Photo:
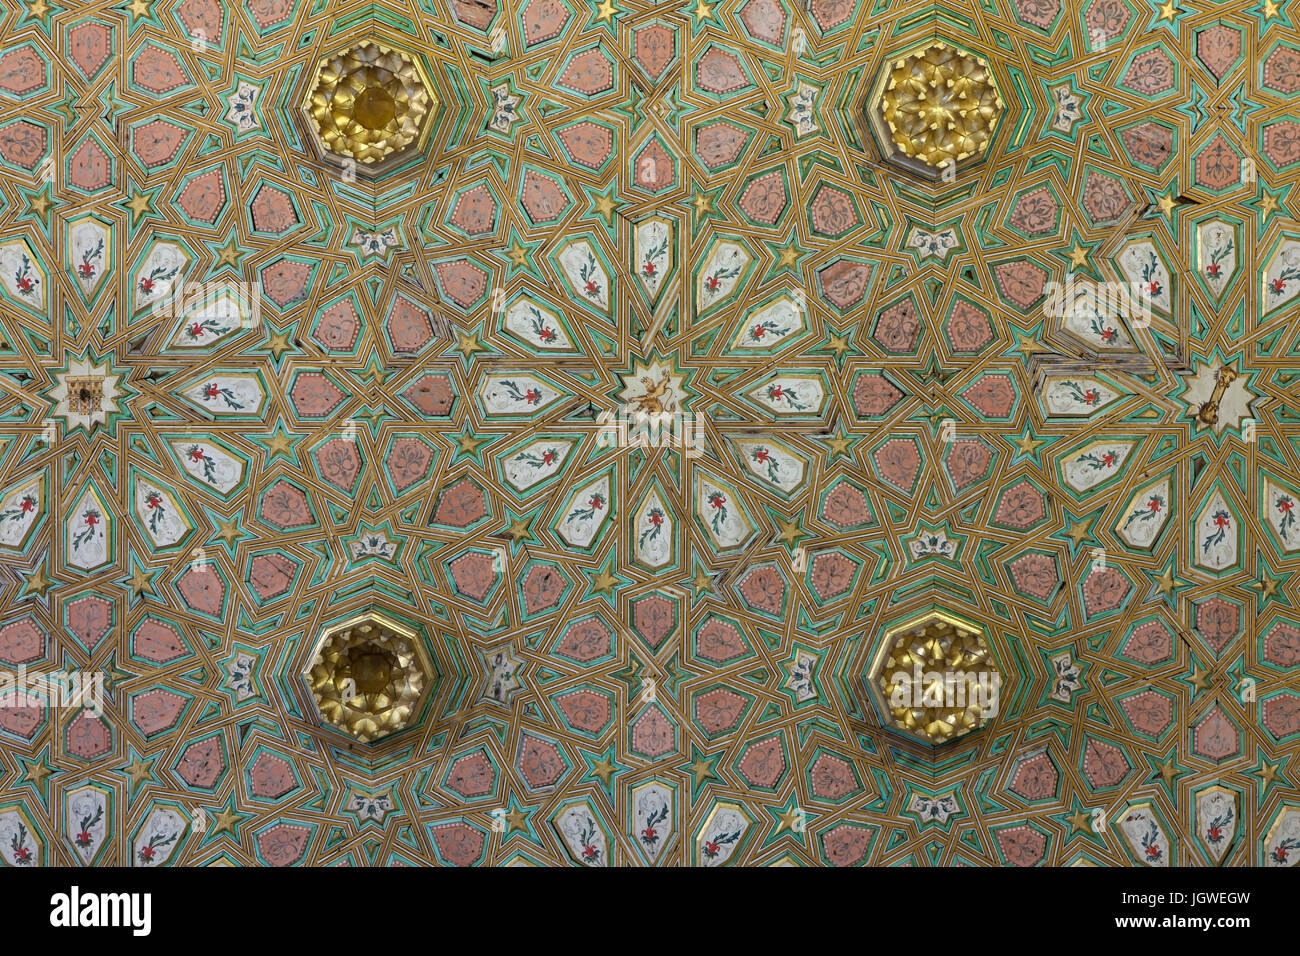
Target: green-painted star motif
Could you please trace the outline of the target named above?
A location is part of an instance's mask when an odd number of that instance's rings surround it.
[[[270,466],[278,457],[282,457],[292,466],[296,466],[296,458],[291,452],[297,440],[296,436],[289,435],[282,420],[276,424],[268,435],[264,436],[262,443],[266,451],[265,465]]]
[[[44,222],[49,213],[50,208],[55,204],[51,196],[51,187],[47,185],[42,188],[25,196],[26,204],[24,215],[32,215],[39,220]]]
[[[709,594],[714,588],[715,579],[713,574],[700,562],[698,558],[694,558],[693,563],[694,569],[691,577],[686,579],[682,583],[692,589],[692,596],[699,600],[701,594]]]
[[[50,749],[48,745],[33,761],[19,756],[20,768],[22,774],[17,781],[18,786],[29,786],[41,794],[43,798],[48,798],[48,778],[59,771],[48,762]]]
[[[1295,785],[1285,772],[1293,755],[1279,752],[1276,761],[1270,760],[1265,754],[1261,753],[1257,762],[1249,771],[1250,776],[1258,779],[1257,796],[1258,803],[1262,806],[1271,795],[1272,788],[1279,787],[1284,790],[1292,790]]]
[[[1096,512],[1080,519],[1068,511],[1064,510],[1066,521],[1066,526],[1062,531],[1054,533],[1053,537],[1063,538],[1071,541],[1071,554],[1076,554],[1086,541],[1093,540],[1093,526],[1098,518]]]
[[[810,350],[816,353],[833,355],[838,366],[842,367],[847,355],[851,353],[856,354],[858,350],[852,345],[852,327],[842,330],[835,329],[828,324],[826,328],[826,335],[816,347]]]
[[[1052,439],[1039,437],[1027,429],[1018,437],[1010,437],[1006,439],[1016,450],[1012,463],[1022,460],[1029,460],[1040,464],[1040,450],[1043,446],[1052,444]]]
[[[284,353],[293,350],[294,346],[290,343],[293,336],[292,330],[277,330],[269,322],[266,323],[267,339],[259,348],[271,355],[278,364]]]
[[[819,438],[820,442],[826,447],[829,461],[833,462],[836,458],[841,456],[853,459],[854,457],[852,450],[861,439],[846,434],[841,426],[835,435]]]
[[[1056,255],[1068,264],[1067,269],[1071,272],[1087,272],[1100,277],[1092,258],[1094,251],[1094,246],[1081,241],[1078,231],[1071,233],[1071,241],[1069,246],[1056,250]]]
[[[616,18],[623,12],[613,0],[593,0],[590,4],[590,16],[587,22],[587,28],[599,27],[607,30],[611,36],[615,36],[616,26]]]
[[[511,542],[511,554],[516,553],[522,545],[520,544],[532,538],[531,526],[531,516],[518,514],[507,509],[505,516],[506,526],[498,534],[503,537],[508,537]]]
[[[539,807],[526,807],[521,804],[517,795],[512,794],[499,814],[494,813],[495,824],[502,827],[501,838],[503,843],[512,839],[520,839],[539,845],[543,842],[534,825],[534,815]]]
[[[1162,757],[1150,754],[1142,754],[1150,767],[1150,779],[1157,780],[1161,784],[1172,799],[1176,799],[1177,793],[1177,778],[1188,771],[1178,766],[1176,746],[1167,755]]]
[[[819,815],[811,812],[799,806],[794,795],[784,807],[764,805],[763,810],[772,818],[762,845],[767,846],[784,838],[788,838],[805,845],[807,840],[806,834],[808,825]]]
[[[446,347],[441,354],[449,357],[454,354],[459,355],[462,365],[467,368],[471,368],[475,362],[484,358],[497,355],[497,351],[483,340],[483,323],[480,323],[467,332],[457,329],[453,329],[454,342]],[[489,309],[498,310],[504,307],[504,289],[498,288],[491,293],[492,297],[488,303]]]
[[[506,278],[510,277],[519,271],[527,272],[535,276],[540,276],[533,258],[537,244],[523,243],[516,229],[512,228],[505,246],[495,254],[506,264]],[[493,308],[498,305],[494,301]]]
[[[1273,26],[1275,22],[1281,25],[1283,29],[1294,31],[1296,27],[1295,20],[1287,10],[1288,4],[1285,0],[1261,0],[1257,7],[1252,10],[1260,24],[1261,32]]]
[[[1097,810],[1105,811],[1104,807],[1088,808],[1081,803],[1078,796],[1074,795],[1071,801],[1071,808],[1069,813],[1054,814],[1054,818],[1068,826],[1067,839],[1071,839],[1081,835],[1100,846],[1105,846],[1106,842],[1102,833],[1098,832],[1103,817]]]
[[[1184,679],[1191,685],[1193,701],[1200,692],[1208,692],[1211,687],[1218,683],[1213,673],[1213,667],[1202,667],[1196,655],[1190,654],[1191,668]]]
[[[1158,29],[1166,30],[1175,40],[1179,35],[1178,28],[1187,11],[1181,7],[1177,0],[1148,0],[1152,12],[1146,28],[1148,32]]]
[[[704,28],[705,24],[712,23],[717,25],[719,18],[714,8],[718,5],[718,0],[711,3],[706,0],[690,0],[687,4],[680,9],[684,12],[689,13],[692,19],[695,33]]]
[[[146,571],[137,559],[133,554],[128,561],[133,573],[128,577],[120,580],[130,589],[130,597],[131,601],[150,595],[156,596],[154,577],[157,572],[153,571]]]
[[[769,517],[774,521],[776,529],[775,541],[791,549],[798,548],[800,541],[809,536],[802,528],[801,519],[803,515],[803,510],[788,519],[768,508]]]
[[[721,194],[725,186],[720,186],[713,189],[702,189],[697,186],[691,193],[689,198],[681,202],[689,211],[693,227],[692,235],[697,234],[705,223],[712,218],[720,218],[722,214],[718,207]]]
[[[81,105],[75,95],[74,89],[69,85],[67,94],[57,103],[52,105],[52,109],[62,114],[67,123],[67,128],[73,128],[78,124],[82,112],[77,108]]]
[[[133,748],[129,748],[130,761],[126,766],[119,768],[119,772],[125,774],[129,781],[128,790],[134,794],[147,782],[156,782],[154,764],[157,758],[143,759]]]
[[[794,276],[799,277],[800,273],[798,266],[800,260],[808,251],[798,245],[796,233],[792,232],[787,238],[786,243],[781,245],[773,244],[769,246],[768,251],[772,258],[772,263],[769,267],[764,277],[765,282],[775,278],[782,273],[787,273]]]
[[[594,218],[602,223],[611,237],[615,235],[615,220],[618,216],[617,209],[621,203],[616,199],[618,182],[614,181],[604,191],[588,190],[589,204],[584,218]]]
[[[623,576],[617,572],[615,561],[611,558],[605,565],[597,570],[587,572],[588,576],[588,586],[583,600],[599,595],[611,606],[615,604],[615,595],[617,587],[630,582],[630,579]]]
[[[1269,190],[1266,183],[1261,178],[1259,182],[1260,196],[1252,203],[1260,218],[1260,230],[1267,228],[1272,218],[1279,215],[1284,219],[1295,218],[1286,203],[1286,195],[1289,191],[1289,186],[1281,186],[1276,190]]]
[[[699,795],[708,780],[722,781],[721,777],[714,771],[714,766],[718,758],[718,754],[707,756],[692,743],[691,748],[691,763],[680,765],[677,769],[689,775],[691,784],[692,799]]]
[[[620,764],[616,758],[616,745],[612,744],[603,754],[590,753],[580,749],[579,752],[587,767],[586,773],[581,777],[579,783],[590,781],[595,781],[603,787],[608,794],[613,795],[613,780],[616,775],[629,769],[626,765]]]
[[[1152,571],[1145,572],[1151,580],[1155,593],[1166,600],[1175,607],[1177,602],[1176,593],[1179,588],[1188,586],[1186,582],[1181,581],[1176,577],[1173,564],[1169,563],[1158,575]]]
[[[238,512],[228,520],[212,509],[205,509],[207,520],[213,530],[209,538],[209,545],[215,545],[219,542],[233,557],[238,547],[238,542],[246,536],[240,529],[241,516]]]
[[[458,433],[452,433],[448,437],[457,444],[453,454],[453,463],[463,458],[468,458],[480,466],[483,465],[483,453],[480,447],[490,442],[493,436],[475,436],[467,429]]]
[[[1008,357],[1017,356],[1026,361],[1036,355],[1051,354],[1054,350],[1041,342],[1041,324],[1028,330],[1009,324],[1009,327],[1013,334],[1014,344],[1003,354]]]
[[[207,819],[207,826],[201,841],[201,845],[223,837],[238,845],[240,843],[239,826],[247,817],[235,811],[233,798],[223,806],[215,808],[204,808]]]

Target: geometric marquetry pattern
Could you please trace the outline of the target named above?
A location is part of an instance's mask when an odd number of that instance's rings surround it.
[[[1298,133],[1300,33],[1282,6],[1208,9],[1098,0],[922,3],[744,0],[707,4],[386,0],[382,3],[142,0],[58,7],[36,2],[4,21],[0,82],[0,417],[0,667],[104,672],[104,710],[0,707],[0,830],[7,863],[719,864],[1266,862],[1300,802],[1300,591],[1295,581],[1300,499]],[[882,161],[862,100],[890,59],[938,34],[989,62],[1005,105],[987,152],[949,181],[922,180]],[[422,156],[374,179],[320,161],[300,112],[318,59],[371,36],[422,54],[442,107]],[[999,714],[983,729],[933,749],[884,729],[863,682],[884,631],[935,607],[979,623],[1004,676]],[[298,676],[321,630],[373,606],[424,633],[432,662],[428,708],[417,726],[361,754],[322,731]],[[1053,312],[1050,284],[1078,281],[1143,283],[1150,322]],[[646,447],[610,439],[600,417],[644,398],[699,425],[694,439]],[[256,302],[177,317],[152,309],[171,284],[258,283]],[[1192,419],[1222,380],[1217,425]],[[1231,809],[1224,845],[1204,833]]]

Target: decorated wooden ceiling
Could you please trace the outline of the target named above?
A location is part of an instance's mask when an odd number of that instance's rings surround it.
[[[0,856],[6,864],[233,865],[1290,865],[1300,858],[1300,554],[1299,197],[1300,36],[1287,2],[730,0],[686,4],[574,0],[178,0],[65,4],[9,3],[0,20],[0,677]],[[890,674],[925,686],[919,663],[992,679],[996,706],[897,708],[888,699]],[[14,685],[16,673],[103,675],[98,707],[55,700],[51,683]]]

